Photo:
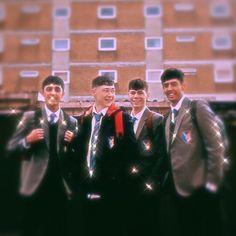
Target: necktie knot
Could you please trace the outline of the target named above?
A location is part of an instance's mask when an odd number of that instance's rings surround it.
[[[100,122],[101,119],[103,115],[101,114],[103,113],[98,113],[100,114],[93,112],[93,117],[95,117],[96,122]]]
[[[137,118],[133,116],[131,117],[131,121],[134,125],[137,120]]]
[[[51,113],[49,117],[49,123],[51,124],[55,123],[56,114],[55,113]]]

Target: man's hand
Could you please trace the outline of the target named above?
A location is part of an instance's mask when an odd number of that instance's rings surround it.
[[[74,137],[74,133],[68,130],[65,132],[64,139],[64,141],[70,143]]]
[[[27,144],[31,145],[31,144],[35,143],[44,139],[44,130],[40,128],[39,129],[35,129],[30,132],[30,133],[26,138],[26,140]]]

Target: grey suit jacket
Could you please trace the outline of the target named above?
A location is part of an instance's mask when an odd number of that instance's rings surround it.
[[[19,122],[15,132],[9,142],[7,147],[9,154],[21,158],[20,185],[20,192],[22,195],[29,196],[33,194],[37,189],[45,176],[49,161],[49,152],[48,148],[49,144],[48,131],[49,133],[46,111],[43,109],[41,110],[25,112],[20,122]],[[67,163],[71,157],[69,157],[70,154],[69,145],[66,145],[64,141],[64,135],[66,130],[70,130],[76,134],[78,128],[76,118],[66,115],[61,109],[58,124],[57,147],[58,156],[60,163],[64,186],[67,194],[71,193],[70,185],[68,179],[70,174],[68,169],[64,169],[69,166]],[[44,129],[45,137],[43,141],[39,142],[28,147],[24,144],[26,136],[35,128],[40,128]]]
[[[197,104],[197,114],[196,114],[199,126],[204,140],[200,139],[198,131],[192,121],[190,111],[190,99],[185,98],[180,109],[175,123],[176,123],[173,138],[171,143],[169,143],[170,137],[170,114],[168,117],[166,123],[165,132],[167,144],[167,148],[169,155],[174,183],[177,193],[183,196],[189,196],[197,189],[206,185],[206,183],[210,183],[219,186],[221,182],[223,174],[223,163],[224,149],[219,145],[222,141],[220,136],[216,134],[219,132],[219,127],[215,125],[215,115],[206,101],[198,101]],[[204,148],[207,152],[207,158],[204,158]]]

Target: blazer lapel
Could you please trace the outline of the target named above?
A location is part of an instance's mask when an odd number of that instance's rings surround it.
[[[150,109],[146,108],[142,116],[137,129],[136,134],[135,133],[137,140],[140,135],[144,125],[147,118],[148,112],[149,114],[149,110]]]
[[[176,118],[176,122],[174,132],[174,134],[178,134],[177,133],[185,116],[189,109],[189,99],[187,98],[186,97],[183,101],[183,102],[179,110],[178,115]],[[174,135],[173,140],[172,138],[172,143],[173,143],[177,135]]]
[[[45,109],[42,109],[42,117],[40,119],[40,123],[41,127],[44,131],[44,139],[46,143],[47,148],[49,149],[49,133],[48,124],[47,115]]]
[[[58,123],[57,141],[57,151],[58,153],[60,148],[60,144],[64,139],[64,135],[66,130],[68,126],[67,122],[69,121],[66,120],[66,116],[62,110],[60,110],[60,113]]]
[[[170,138],[170,114],[172,113],[170,113],[167,118],[166,120],[165,131],[166,142],[167,146],[167,150],[169,150],[169,146],[170,140],[169,142]]]

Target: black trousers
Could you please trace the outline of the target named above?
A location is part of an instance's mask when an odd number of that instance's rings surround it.
[[[187,197],[183,197],[178,195],[173,188],[162,193],[160,204],[160,235],[169,236],[177,235],[186,236],[221,236],[222,234],[221,210],[220,203],[220,198],[218,194],[214,194],[209,192],[203,188],[197,190],[192,195]]]
[[[20,236],[33,236],[37,235],[42,236],[50,236],[55,235],[64,236],[68,234],[66,234],[67,218],[67,207],[68,201],[63,188],[59,185],[54,185],[44,182],[42,186],[38,190],[38,191],[31,196],[27,197],[22,197],[23,208],[23,212]]]

